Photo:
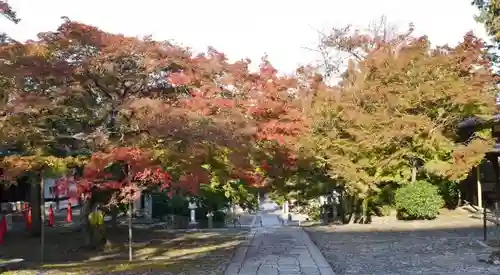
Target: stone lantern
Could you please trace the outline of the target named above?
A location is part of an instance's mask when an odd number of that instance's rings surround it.
[[[190,198],[188,207],[190,210],[190,220],[189,225],[192,226],[196,225],[197,224],[195,216],[195,210],[198,208],[196,203],[192,198],[191,200]]]

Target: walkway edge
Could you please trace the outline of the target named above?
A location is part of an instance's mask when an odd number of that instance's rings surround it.
[[[303,240],[307,247],[309,251],[311,256],[318,267],[321,275],[335,275],[335,274],[331,266],[325,258],[319,249],[316,245],[311,239],[304,229],[300,227],[298,227],[302,235]]]
[[[224,275],[233,275],[238,274],[239,271],[242,267],[248,250],[252,242],[252,241],[256,234],[257,230],[256,228],[252,228],[248,234],[246,235],[245,240],[239,246],[233,255],[229,264],[226,269],[224,273]]]

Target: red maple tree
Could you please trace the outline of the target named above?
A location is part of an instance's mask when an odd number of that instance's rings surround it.
[[[169,174],[162,168],[154,162],[150,153],[145,150],[139,148],[123,147],[117,147],[104,152],[98,152],[93,154],[88,162],[84,167],[82,175],[79,176],[71,175],[63,177],[57,181],[57,186],[58,192],[70,192],[70,184],[76,184],[76,193],[71,194],[74,196],[83,196],[88,198],[95,191],[105,190],[114,192],[112,202],[128,202],[139,199],[142,190],[158,187],[162,189],[166,189],[170,187],[172,180]],[[109,168],[113,165],[118,165],[119,171],[110,171]]]

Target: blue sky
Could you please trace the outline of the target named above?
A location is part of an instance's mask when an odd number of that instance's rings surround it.
[[[181,0],[177,1],[155,0],[88,0],[84,1],[56,0],[10,0],[9,2],[18,13],[22,20],[17,26],[4,20],[0,31],[5,31],[18,40],[33,39],[39,31],[54,30],[62,21],[60,16],[67,16],[72,19],[97,26],[107,31],[121,33],[134,36],[150,35],[159,40],[172,39],[196,50],[204,50],[208,45],[226,53],[232,60],[248,57],[257,63],[263,54],[267,53],[270,59],[279,70],[285,72],[293,72],[297,65],[315,61],[318,58],[304,47],[313,47],[317,40],[317,30],[325,31],[334,26],[342,26],[349,24],[362,27],[383,15],[404,30],[410,21],[416,25],[416,34],[427,34],[434,44],[455,44],[460,41],[466,31],[472,30],[481,37],[485,37],[484,27],[474,22],[473,15],[477,12],[470,4],[471,0],[358,0],[354,1],[336,0],[310,0],[306,1],[260,0],[243,1],[229,0]]]

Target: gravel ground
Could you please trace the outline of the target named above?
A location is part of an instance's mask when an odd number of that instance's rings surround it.
[[[305,229],[330,263],[337,275],[351,274],[364,275],[425,274],[487,275],[500,274],[500,266],[494,266],[478,261],[478,257],[484,258],[489,252],[476,244],[475,240],[481,240],[483,232],[480,221],[472,219],[465,215],[454,215],[431,221],[403,222],[388,218],[376,220],[372,225],[314,226]]]

